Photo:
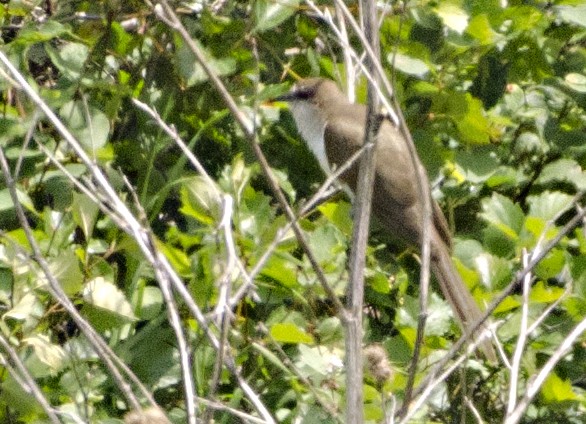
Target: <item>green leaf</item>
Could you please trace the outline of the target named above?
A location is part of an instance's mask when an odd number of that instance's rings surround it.
[[[560,192],[554,192],[547,191],[535,196],[530,196],[526,199],[529,205],[529,215],[540,218],[546,221],[549,221],[557,218],[571,207],[572,207],[574,197]]]
[[[43,305],[37,297],[31,293],[27,293],[22,298],[18,299],[12,308],[3,314],[3,319],[12,319],[23,322],[25,328],[34,327],[45,313],[45,310]]]
[[[82,74],[89,51],[89,49],[83,44],[70,42],[58,47],[53,47],[48,44],[45,48],[54,65],[58,68],[62,75],[73,81],[80,79]]]
[[[580,93],[586,93],[586,75],[577,73],[568,73],[564,78],[565,84],[571,89]]]
[[[464,32],[468,25],[468,21],[469,17],[467,13],[461,8],[457,5],[453,3],[445,1],[439,2],[436,12],[440,17],[443,21],[446,26],[451,29],[460,34]]]
[[[484,182],[490,177],[491,177],[498,168],[498,161],[493,148],[475,148],[467,150],[457,151],[455,157],[456,168],[466,180],[476,184]]]
[[[552,372],[547,377],[541,389],[541,394],[545,402],[550,403],[556,403],[565,401],[576,400],[578,397],[572,388],[572,383],[568,380],[562,380],[556,373]]]
[[[296,12],[299,6],[299,0],[281,0],[277,1],[271,0],[256,0],[254,4],[254,14],[256,24],[254,28],[254,31],[259,33],[275,27],[282,23]]]
[[[293,323],[278,323],[271,326],[270,331],[271,336],[277,341],[283,343],[288,343],[297,344],[301,343],[306,344],[313,344],[314,340],[312,336],[301,329]]]
[[[475,98],[469,93],[463,93],[443,91],[432,97],[433,101],[432,112],[440,116],[444,116],[452,121],[458,130],[460,141],[464,143],[473,144],[487,144],[490,140],[489,136],[491,132],[489,127],[489,123],[484,112],[481,100]]]
[[[218,196],[217,190],[209,184],[207,180],[200,176],[194,176],[181,181],[180,196],[182,205],[181,212],[194,218],[204,224],[210,225],[215,223],[220,217],[221,200]]]
[[[351,216],[352,205],[350,203],[343,201],[338,201],[336,202],[329,202],[319,205],[318,209],[322,214],[325,217],[345,234],[351,234],[353,223]]]
[[[514,299],[511,295],[502,302],[499,305],[495,310],[495,314],[497,314],[509,312],[514,310],[518,308],[521,304],[518,300]]]
[[[451,325],[451,319],[452,315],[451,310],[448,304],[436,294],[432,293],[429,299],[428,312],[428,316],[426,328],[426,335],[431,335],[440,336],[446,333],[449,329]],[[419,299],[411,296],[406,296],[402,307],[398,309],[397,318],[397,327],[417,328],[417,324],[420,312]]]
[[[566,263],[564,251],[560,249],[554,248],[547,254],[545,258],[540,261],[537,265],[535,271],[537,275],[542,279],[546,280],[554,277],[560,273],[563,269]]]
[[[502,36],[493,30],[491,26],[487,14],[482,14],[473,17],[470,21],[465,32],[478,41],[480,45],[490,45],[494,44],[498,41],[503,38]]]
[[[569,183],[573,184],[579,189],[586,189],[586,175],[579,164],[574,159],[562,158],[546,165],[541,172],[539,178],[535,181],[540,184],[545,184],[554,181],[566,181]]]
[[[430,71],[429,67],[424,61],[414,57],[409,56],[405,54],[398,52],[393,52],[388,55],[387,59],[389,63],[393,64],[396,69],[408,75],[412,75],[418,77],[422,77]]]
[[[557,13],[560,18],[566,22],[579,25],[586,28],[586,5],[581,4],[574,6],[568,6],[564,5],[554,6],[553,8]]]
[[[321,343],[328,343],[336,341],[342,341],[344,338],[344,330],[339,318],[335,317],[330,317],[322,320],[319,324],[316,330],[319,335],[319,339]]]
[[[481,215],[485,220],[505,234],[509,238],[514,240],[518,239],[519,234],[522,228],[524,220],[524,216],[523,212],[519,206],[515,204],[509,199],[497,193],[493,193],[492,198],[483,200],[482,205],[483,211]]]
[[[87,104],[87,102],[80,100],[73,100],[66,103],[60,110],[60,115],[78,141],[89,151],[92,152],[105,146],[110,130],[110,123],[106,115],[98,109]]]
[[[69,296],[77,293],[81,290],[84,278],[80,265],[79,260],[73,250],[73,248],[60,253],[59,257],[53,258],[49,261],[49,268],[52,274],[58,281],[62,288]],[[48,282],[44,274],[41,274],[38,279],[39,287],[43,288],[47,286]]]
[[[140,292],[140,307],[137,313],[141,320],[148,320],[156,318],[160,313],[163,307],[163,297],[160,288],[155,286],[147,286],[135,292],[133,297],[137,298]],[[133,303],[139,301],[133,299]]]
[[[167,243],[157,240],[156,244],[158,248],[167,258],[175,270],[182,276],[186,277],[192,275],[191,261],[186,253],[182,250]]]
[[[54,20],[50,20],[36,27],[27,27],[22,29],[18,35],[16,42],[20,44],[31,44],[45,42],[64,35],[69,34],[69,30],[63,25]]]
[[[85,194],[75,192],[73,193],[72,212],[72,216],[74,221],[81,229],[86,239],[86,242],[89,242],[99,213],[99,208],[97,204]]]
[[[177,69],[179,73],[189,87],[204,82],[208,80],[208,76],[201,65],[196,59],[191,50],[185,45],[181,45],[177,50],[176,56],[177,64]],[[237,62],[233,57],[229,56],[218,58],[214,56],[211,52],[195,40],[195,42],[203,53],[205,57],[206,63],[211,69],[214,74],[221,77],[231,75],[237,70]]]
[[[475,257],[475,268],[478,272],[483,286],[493,290],[498,290],[504,288],[510,281],[513,276],[510,262],[503,258],[486,253],[481,253]]]
[[[455,116],[456,120],[456,124],[463,142],[478,144],[486,144],[490,142],[489,135],[490,134],[488,121],[485,117],[482,102],[478,99],[474,98],[468,93],[466,93],[466,102],[467,106],[466,111],[463,115]]]
[[[136,319],[131,305],[128,301],[123,293],[112,283],[106,280],[102,277],[98,277],[86,283],[83,292],[83,296],[85,303],[83,307],[83,311],[89,318],[94,325],[101,329],[117,327],[125,323],[131,322]]]
[[[538,281],[531,289],[529,298],[531,303],[544,303],[549,304],[559,299],[563,295],[565,290],[560,287],[553,287],[549,285],[542,281]]]
[[[332,349],[330,350],[322,346],[312,347],[301,344],[298,347],[300,355],[296,364],[303,373],[303,374],[316,380],[315,383],[318,384],[323,378],[336,371],[342,368],[343,364],[342,360],[343,354],[339,349]]]
[[[50,375],[56,375],[63,367],[67,361],[67,355],[63,349],[58,345],[51,343],[47,335],[43,334],[33,336],[22,339],[23,345],[33,348],[34,358],[28,358],[27,363],[28,368],[40,366],[39,368],[44,368],[41,372],[46,375],[48,370]],[[34,372],[34,376],[39,377],[39,373]],[[35,362],[37,361],[41,362],[38,365],[30,362]]]
[[[292,257],[286,257],[277,253],[271,256],[271,257],[267,262],[265,266],[261,271],[261,274],[278,282],[284,286],[290,288],[297,287],[299,284],[297,280],[297,271]]]
[[[336,227],[329,225],[321,225],[309,235],[309,244],[314,254],[316,260],[321,263],[335,262],[336,257],[345,256],[345,243]]]

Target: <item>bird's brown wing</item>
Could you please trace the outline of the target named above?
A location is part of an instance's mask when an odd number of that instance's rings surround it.
[[[388,121],[384,121],[379,131],[377,143],[377,166],[373,197],[373,212],[377,218],[388,230],[391,236],[398,237],[417,247],[421,243],[422,213],[422,204],[417,183],[418,174],[415,169],[404,138]],[[432,268],[438,280],[443,293],[453,309],[455,315],[466,332],[483,315],[470,293],[452,264],[449,251],[450,239],[448,228],[445,218],[436,202],[432,200],[433,225],[431,234]],[[354,104],[334,120],[329,120],[324,132],[324,141],[329,162],[340,167],[363,145],[364,125],[356,125],[357,116],[363,123],[366,115],[365,108]],[[342,178],[355,192],[358,168],[356,163],[349,171],[342,175]],[[496,356],[490,342],[486,341],[481,346],[486,357],[496,362]],[[477,335],[482,333],[486,327],[481,327]],[[423,184],[430,184],[426,177]],[[417,158],[417,166],[421,166]]]
[[[377,147],[377,161],[380,166],[377,167],[377,185],[385,186],[385,196],[398,205],[408,207],[417,202],[417,192],[411,187],[414,175],[410,159],[405,145],[402,141],[394,142],[394,138],[401,135],[385,120],[379,132],[379,139]],[[351,105],[343,109],[343,113],[337,113],[335,118],[328,120],[324,133],[324,141],[329,162],[339,167],[347,161],[360,147],[363,143],[364,135],[364,123],[366,112],[364,105]],[[358,166],[355,166],[341,178],[349,185],[351,189],[355,191]]]

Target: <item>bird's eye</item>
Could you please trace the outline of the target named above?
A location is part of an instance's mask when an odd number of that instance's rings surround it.
[[[314,90],[310,87],[296,87],[295,90],[296,95],[299,99],[303,99],[304,100],[312,97]]]

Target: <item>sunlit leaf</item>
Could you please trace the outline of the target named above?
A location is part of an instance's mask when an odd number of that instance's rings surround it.
[[[297,326],[291,323],[278,323],[273,325],[270,329],[270,333],[273,338],[277,341],[283,343],[291,343],[296,344],[300,343],[309,344],[315,343],[313,337]]]
[[[325,217],[337,227],[346,234],[350,234],[352,230],[353,224],[351,213],[352,206],[347,202],[339,201],[337,202],[328,202],[319,206],[318,209]]]
[[[86,45],[79,43],[65,43],[64,45],[57,47],[47,46],[46,49],[53,63],[62,73],[64,75],[71,80],[77,80],[81,77],[89,51]]]
[[[93,323],[101,328],[105,328],[118,326],[124,323],[133,321],[136,319],[131,305],[126,298],[126,297],[115,285],[101,277],[97,277],[87,283],[83,290],[83,298],[85,302],[84,313],[90,316]]]
[[[519,206],[515,204],[509,199],[497,193],[494,193],[490,199],[485,199],[482,204],[483,210],[482,216],[485,220],[508,236],[509,238],[516,239],[521,231],[524,220],[524,216],[523,212]]]
[[[567,210],[572,207],[572,201],[575,197],[559,192],[554,192],[547,191],[535,196],[529,196],[527,200],[530,206],[529,215],[541,218],[547,221],[557,218]]]
[[[110,131],[110,123],[107,117],[103,112],[81,100],[72,100],[64,105],[60,110],[60,115],[68,125],[69,128],[80,143],[89,151],[93,151],[102,148],[106,142]]]
[[[559,5],[552,7],[564,21],[586,27],[586,5],[578,3],[574,5]]]
[[[565,290],[560,287],[553,287],[547,284],[542,281],[538,281],[531,289],[530,294],[530,301],[533,303],[551,303],[559,299],[563,294]]]
[[[72,214],[75,223],[80,227],[88,242],[91,237],[97,218],[99,212],[99,208],[95,201],[94,201],[84,194],[75,192],[73,193]]]
[[[213,223],[219,219],[220,207],[221,200],[218,196],[218,191],[209,184],[207,180],[199,176],[194,176],[182,182],[180,191],[182,204],[181,211],[187,215],[191,216],[201,222],[208,225]]]
[[[398,52],[389,54],[387,59],[396,69],[406,74],[415,76],[422,77],[429,72],[429,68],[427,64],[423,61],[417,58],[408,56],[408,55]]]
[[[297,11],[299,4],[299,0],[255,0],[254,5],[254,12],[256,24],[254,30],[258,32],[262,32],[268,30],[277,26],[283,22]]]
[[[67,294],[72,295],[77,293],[81,290],[84,278],[81,268],[79,260],[74,251],[72,249],[61,252],[61,253],[58,257],[49,259],[49,268],[53,277],[58,281],[62,288]],[[46,288],[48,284],[47,278],[44,274],[40,274],[38,281],[39,287]]]
[[[27,346],[32,347],[37,360],[41,362],[46,367],[48,367],[48,371],[54,375],[64,367],[68,356],[61,346],[51,343],[46,335],[39,335],[28,337],[22,340],[22,343]]]
[[[568,380],[562,380],[555,372],[551,372],[546,379],[541,389],[541,396],[545,402],[559,402],[573,400],[579,398],[573,390],[571,382]]]
[[[465,11],[454,3],[446,2],[440,2],[436,10],[438,15],[440,16],[446,26],[451,29],[461,34],[464,32],[468,25],[469,16]]]
[[[565,76],[564,80],[568,87],[575,91],[582,93],[586,93],[586,75],[577,73],[570,73]]]

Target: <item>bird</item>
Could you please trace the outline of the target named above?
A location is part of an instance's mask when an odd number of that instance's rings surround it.
[[[298,81],[289,92],[275,98],[276,101],[287,102],[298,131],[319,163],[326,175],[330,175],[352,157],[364,143],[367,110],[365,105],[350,102],[334,81],[326,78],[309,78]],[[421,247],[423,228],[423,203],[417,183],[418,175],[427,175],[418,156],[415,163],[424,172],[417,172],[406,141],[400,130],[389,119],[383,119],[377,134],[375,173],[371,210],[376,219],[389,234],[416,248]],[[463,331],[467,332],[474,323],[481,319],[483,314],[455,267],[451,257],[452,239],[446,219],[437,202],[432,199],[432,216],[430,228],[430,266],[442,291]],[[356,189],[359,166],[355,163],[338,177],[353,194]],[[487,360],[496,361],[496,355],[490,340],[484,339],[479,347]],[[475,334],[476,338],[488,328],[484,325]],[[424,184],[430,185],[426,177]]]

